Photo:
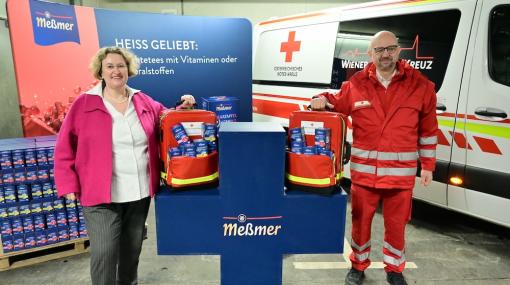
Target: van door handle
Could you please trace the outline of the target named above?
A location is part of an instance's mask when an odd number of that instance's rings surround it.
[[[436,103],[436,110],[440,111],[445,112],[447,109],[445,105],[441,103]]]
[[[479,107],[475,109],[475,114],[480,116],[489,117],[495,117],[504,119],[507,118],[507,113],[502,110],[496,108],[488,107]]]

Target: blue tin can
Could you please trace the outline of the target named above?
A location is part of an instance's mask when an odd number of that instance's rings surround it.
[[[318,152],[320,153],[318,154],[327,156],[332,159],[333,159],[334,156],[332,151],[330,150],[325,150],[323,149]]]
[[[31,185],[31,193],[32,199],[39,199],[43,197],[42,189],[42,185],[39,183],[34,183],[32,184]]]
[[[4,186],[5,185],[7,185],[14,184],[15,180],[14,179],[14,173],[10,172],[5,172],[7,173],[3,173],[2,178]]]
[[[22,183],[26,182],[26,174],[24,170],[22,169],[23,170],[19,170],[14,173],[14,179],[15,183]]]
[[[24,152],[24,150],[13,150],[12,153],[12,159],[13,167],[16,168],[21,168],[25,167]]]
[[[197,140],[194,142],[195,146],[196,156],[199,157],[204,157],[208,155],[208,142],[204,140]]]
[[[4,170],[8,169],[12,169],[13,167],[12,154],[10,150],[3,150],[5,151],[0,151],[0,169]]]
[[[291,142],[303,142],[304,144],[305,139],[304,134],[304,130],[301,126],[300,128],[291,128],[290,131],[290,136]]]
[[[54,212],[49,212],[45,214],[47,230],[48,229],[56,228],[57,227],[57,223],[56,216]]]
[[[5,203],[13,203],[17,202],[16,195],[15,186],[13,185],[7,185],[5,186],[4,187],[4,195]]]
[[[65,208],[65,202],[61,199],[55,199],[53,202],[53,206],[55,210],[64,210]]]
[[[54,168],[50,168],[49,170],[49,174],[50,180],[53,180],[54,178]]]
[[[15,217],[11,218],[11,222],[12,230],[13,234],[17,234],[21,233],[22,235],[23,231],[23,225],[22,218],[18,216],[19,217]]]
[[[7,208],[5,207],[0,207],[0,218],[8,218]]]
[[[24,236],[21,232],[21,234],[17,234],[13,235],[13,250],[16,251],[23,250],[24,248]]]
[[[303,148],[303,154],[306,155],[316,155],[317,153],[316,147],[314,146],[308,146]]]
[[[49,174],[47,169],[39,169],[37,172],[37,176],[40,181],[42,182],[49,181]]]
[[[2,236],[11,235],[12,233],[12,228],[11,223],[9,219],[0,219],[0,233]]]
[[[48,165],[47,149],[45,148],[40,148],[36,150],[36,155],[37,165],[39,166],[43,166]]]
[[[32,215],[27,215],[22,218],[23,225],[23,229],[25,233],[32,232],[35,230],[34,225],[34,223]]]
[[[175,139],[179,145],[181,145],[189,142],[190,140],[184,128],[181,124],[177,124],[172,127],[172,132],[174,136]]]
[[[44,198],[48,197],[52,197],[53,195],[53,188],[52,183],[48,182],[46,182],[42,184],[42,194]]]
[[[56,212],[57,226],[67,226],[68,222],[66,212],[65,210],[59,210],[57,211]]]
[[[86,228],[85,224],[80,223],[78,227],[79,233],[79,235],[81,238],[88,237],[88,232]]]
[[[26,173],[26,180],[28,183],[32,183],[37,181],[38,180],[37,171],[33,170],[27,170]]]
[[[18,206],[20,214],[21,215],[29,215],[31,214],[30,205],[29,203],[25,203],[23,204],[22,204]]]
[[[204,131],[203,132],[203,136],[204,140],[209,141],[216,141],[216,132],[217,134],[216,126],[215,124],[205,123],[204,123],[203,127]]]
[[[298,154],[302,154],[304,150],[303,149],[305,145],[304,146],[304,141],[292,141],[291,144],[291,152],[294,153]]]
[[[72,209],[68,209],[67,212],[67,220],[69,224],[69,225],[73,225],[78,223],[79,219],[78,220],[78,215],[77,211]]]
[[[315,146],[323,148],[327,150],[331,149],[330,148],[330,139],[331,129],[327,128],[319,128],[315,129]]]
[[[218,148],[217,143],[216,141],[208,141],[208,149],[209,153],[211,153],[217,151]]]
[[[25,162],[26,166],[29,167],[37,166],[37,157],[36,150],[34,149],[26,149],[24,150]]]
[[[42,231],[36,231],[35,234],[36,244],[38,247],[47,245],[48,243],[46,235],[46,231],[44,230],[40,230]]]
[[[7,213],[9,217],[18,217],[20,215],[18,206],[16,205],[12,205],[14,206],[9,206],[7,209]]]
[[[16,186],[18,201],[21,202],[27,202],[30,200],[29,193],[29,187],[25,184],[20,184]]]
[[[42,204],[42,212],[44,213],[48,213],[53,211],[54,210],[53,207],[53,201],[49,200],[50,201],[43,201]]]
[[[36,245],[35,234],[32,232],[27,232],[29,233],[25,233],[24,238],[24,243],[25,249],[27,249],[34,248]]]
[[[55,227],[51,227],[53,228],[48,228],[46,232],[47,240],[48,244],[53,244],[58,242],[58,229]]]
[[[34,216],[33,214],[34,227],[35,231],[44,231],[45,227],[45,218],[43,214],[35,214]]]
[[[53,165],[54,163],[54,149],[53,147],[49,147],[48,149],[47,147],[47,156],[48,164]]]
[[[3,253],[8,253],[13,251],[13,239],[12,235],[10,235],[2,237],[2,243]]]
[[[3,186],[0,186],[0,204],[4,204],[5,202],[4,190]]]
[[[30,210],[32,214],[37,214],[42,213],[42,203],[40,202],[31,202],[30,205]]]
[[[67,227],[67,226],[63,227],[59,227],[57,228],[58,232],[58,240],[61,241],[69,240],[69,231]]]
[[[196,153],[195,146],[193,143],[188,143],[181,145],[181,150],[183,154],[183,156],[194,157],[196,157]]]
[[[77,205],[77,200],[75,200],[65,199],[66,209],[76,209]]]
[[[79,238],[79,234],[78,225],[76,224],[74,224],[69,226],[69,235],[71,240],[74,239]]]
[[[169,156],[170,158],[175,157],[182,156],[182,152],[180,148],[176,147],[173,147],[169,149]]]

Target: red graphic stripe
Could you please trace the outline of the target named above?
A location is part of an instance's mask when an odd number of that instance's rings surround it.
[[[311,99],[302,98],[290,96],[280,95],[273,94],[261,93],[252,93],[253,95],[262,96],[270,97],[275,98],[282,98],[287,99],[298,100],[302,101],[309,104]]]
[[[501,155],[502,153],[493,140],[485,138],[474,136],[473,137],[477,143],[480,147],[483,152],[486,152]]]
[[[291,112],[300,110],[298,104],[292,103],[277,102],[257,99],[253,99],[253,112],[259,114],[278,117],[288,119]]]
[[[287,21],[300,19],[318,16],[326,15],[326,13],[321,12],[319,13],[313,13],[304,15],[289,17],[272,20],[261,22],[257,25],[261,25],[260,26],[269,24]]]
[[[467,141],[464,135],[460,133],[454,133],[451,131],[448,132],[454,137],[454,140],[456,144],[459,148],[466,148],[467,146],[467,149],[472,150],[472,148],[470,144]]]
[[[441,130],[438,130],[437,134],[438,138],[438,143],[439,145],[443,145],[450,146],[450,144],[448,140]]]

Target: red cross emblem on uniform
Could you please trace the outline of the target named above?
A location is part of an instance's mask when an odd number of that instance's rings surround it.
[[[295,41],[295,31],[290,31],[288,37],[288,41],[286,42],[282,42],[281,45],[280,52],[284,52],[286,53],[285,58],[285,62],[292,62],[293,51],[294,52],[300,51],[300,49],[301,41]]]

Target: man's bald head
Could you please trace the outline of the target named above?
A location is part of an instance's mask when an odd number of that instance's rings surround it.
[[[396,68],[396,63],[399,59],[400,52],[400,48],[398,45],[398,40],[394,33],[387,31],[380,31],[374,35],[370,43],[368,53],[372,61],[376,67],[379,72],[391,72]]]

